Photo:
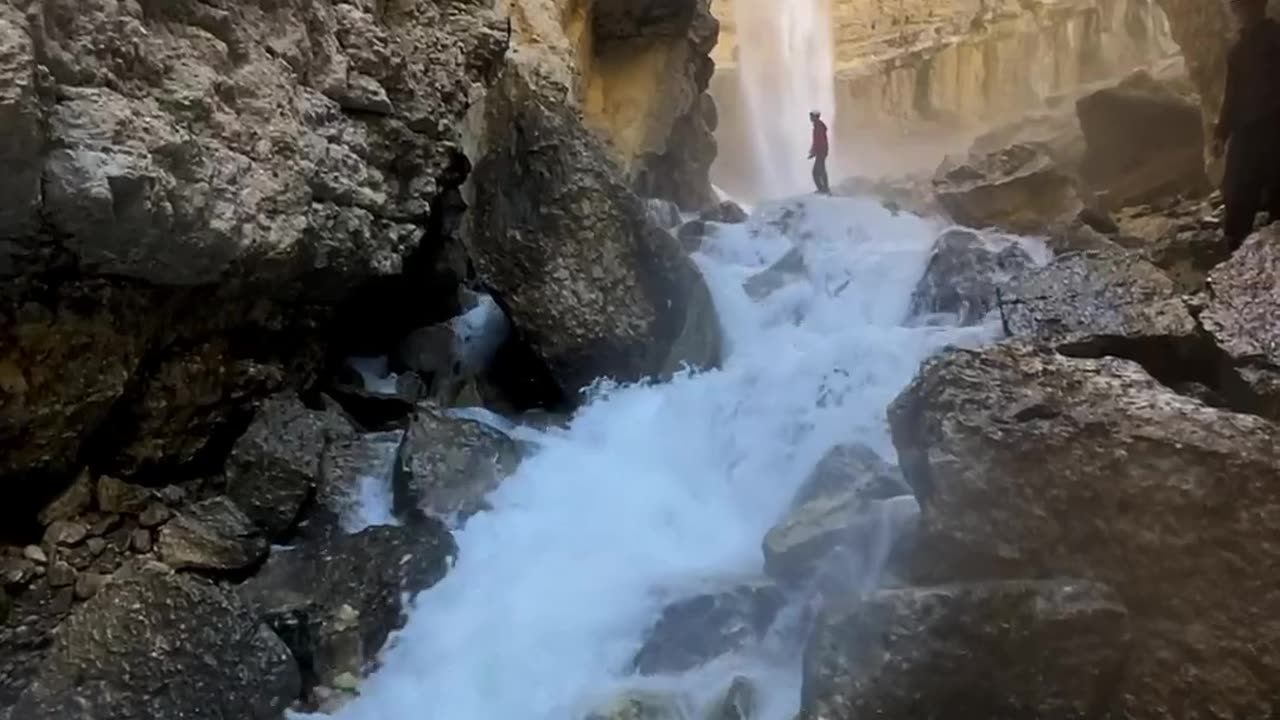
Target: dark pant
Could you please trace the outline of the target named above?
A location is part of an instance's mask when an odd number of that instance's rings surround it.
[[[813,172],[812,172],[815,185],[818,192],[824,194],[830,194],[829,182],[826,167],[826,155],[819,155],[814,158]]]
[[[1270,123],[1261,123],[1257,126],[1233,133],[1228,149],[1222,189],[1226,209],[1223,226],[1223,232],[1232,251],[1237,250],[1252,231],[1257,213],[1268,209],[1273,221],[1280,220],[1280,138],[1275,137],[1280,131],[1280,125],[1273,130]]]

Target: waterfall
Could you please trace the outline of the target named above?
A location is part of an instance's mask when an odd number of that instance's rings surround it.
[[[761,204],[746,225],[720,226],[696,257],[711,288],[726,336],[727,356],[720,370],[680,375],[670,382],[601,387],[565,430],[515,430],[538,449],[490,497],[492,510],[476,515],[456,534],[461,553],[447,577],[414,600],[410,617],[357,697],[336,715],[341,720],[578,720],[621,689],[661,690],[681,696],[695,718],[736,675],[752,678],[762,694],[758,720],[792,720],[798,707],[802,645],[794,632],[680,675],[641,678],[632,673],[632,660],[664,606],[708,587],[762,576],[761,538],[783,515],[794,493],[822,456],[838,443],[861,442],[894,460],[884,410],[926,357],[946,344],[974,344],[987,341],[993,329],[905,326],[913,290],[922,274],[940,225],[906,213],[892,214],[870,200],[807,196],[801,199]],[[743,282],[793,250],[798,247],[806,268],[761,301],[748,298]],[[874,585],[883,551],[867,547],[864,560],[846,565],[851,587]]]
[[[808,111],[818,109],[829,128],[835,128],[835,57],[830,0],[737,0],[733,3],[738,32],[738,79],[740,96],[745,104],[752,148],[742,150],[751,156],[751,183],[761,197],[782,197],[813,188],[806,159],[811,138]],[[838,138],[832,136],[832,153],[839,154]]]

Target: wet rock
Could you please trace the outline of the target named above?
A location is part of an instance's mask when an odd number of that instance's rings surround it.
[[[405,435],[403,431],[354,435],[333,441],[326,446],[320,468],[320,478],[315,499],[315,506],[306,522],[310,531],[326,527],[343,527],[349,531],[359,529],[353,525],[359,520],[354,516],[368,483],[384,486],[388,504],[392,502],[393,477]]]
[[[941,168],[933,182],[937,201],[957,223],[974,228],[994,227],[1014,233],[1033,234],[1040,232],[1057,221],[1067,220],[1077,215],[1084,205],[1075,178],[1057,167],[1050,155],[1037,144],[1019,144],[989,155],[969,158],[966,163],[954,168]]]
[[[899,468],[888,463],[869,447],[861,444],[848,444],[835,447],[825,455],[798,490],[792,504],[794,509],[814,500],[851,491],[867,500],[881,500],[912,493],[911,488],[906,483]]]
[[[429,397],[429,389],[415,372],[407,371],[380,379],[384,382],[367,385],[361,378],[346,376],[332,387],[332,396],[363,426],[369,428],[385,427],[400,421],[410,413],[419,401]]]
[[[499,485],[518,465],[521,453],[515,442],[504,433],[478,421],[451,417],[431,406],[422,406],[415,415],[401,447],[395,477],[395,506],[398,514],[406,517],[417,511],[439,517],[468,516],[486,507],[485,496]]]
[[[266,557],[270,543],[240,509],[226,497],[218,496],[185,508],[160,530],[156,549],[165,563],[176,569],[193,569],[230,571],[243,569],[256,564]]]
[[[758,694],[754,685],[745,677],[736,677],[724,695],[711,710],[707,716],[707,720],[753,720],[756,716],[756,710],[758,706]]]
[[[758,301],[763,300],[787,284],[808,278],[808,269],[802,251],[797,247],[790,250],[768,268],[749,278],[744,284],[744,290],[751,299]]]
[[[277,720],[299,692],[298,670],[287,648],[270,630],[260,624],[235,596],[205,581],[148,567],[134,571],[102,588],[57,629],[53,646],[39,666],[32,682],[17,700],[14,717],[30,720],[62,720],[85,717],[101,720],[137,720],[143,718],[191,718],[195,720],[234,717],[250,720]]]
[[[39,546],[33,545],[29,545],[23,548],[22,555],[27,559],[37,563],[44,564],[48,562],[48,558],[45,552]]]
[[[1215,713],[1247,715],[1274,699],[1271,677],[1280,677],[1280,656],[1265,649],[1280,642],[1273,620],[1280,611],[1280,598],[1265,590],[1280,581],[1279,515],[1263,510],[1280,503],[1280,452],[1274,423],[1258,417],[1214,409],[1163,386],[1134,363],[1116,358],[1076,359],[1014,343],[978,350],[951,350],[928,362],[888,412],[905,479],[914,487],[923,509],[907,574],[916,583],[942,583],[996,578],[1087,577],[1113,586],[1143,632],[1120,682],[1124,703],[1116,715],[1135,718],[1210,717]],[[1221,672],[1230,667],[1252,667],[1246,674]]]
[[[513,325],[547,367],[564,397],[570,398],[602,376],[625,382],[670,374],[685,364],[698,369],[717,365],[720,358],[720,330],[708,290],[698,270],[671,234],[648,221],[642,201],[626,186],[604,143],[584,127],[578,112],[564,101],[563,89],[513,65],[486,98],[487,152],[478,158],[472,180],[475,193],[468,244],[477,271],[508,312]]]
[[[152,496],[148,489],[137,485],[130,484],[108,476],[104,476],[99,479],[97,486],[97,502],[99,510],[109,513],[124,514],[134,514],[141,513],[151,501]]]
[[[1108,716],[1130,642],[1126,611],[1111,590],[1099,584],[1073,580],[991,583],[880,591],[863,601],[849,600],[830,606],[820,616],[806,652],[801,714],[802,718],[997,718],[1030,717],[1058,720]]]
[[[1240,397],[1240,407],[1280,421],[1280,225],[1273,224],[1253,235],[1229,260],[1209,274],[1210,302],[1198,319],[1229,359],[1232,369],[1239,379],[1234,390]]]
[[[1138,71],[1117,85],[1094,92],[1076,101],[1076,111],[1086,142],[1086,149],[1081,168],[1082,177],[1108,207],[1119,208],[1142,204],[1163,198],[1178,196],[1194,197],[1206,195],[1211,188],[1204,166],[1204,135],[1199,105],[1180,95],[1145,71]]]
[[[681,224],[682,220],[679,206],[672,201],[654,198],[644,198],[643,200],[648,218],[657,226],[668,229],[675,228]]]
[[[678,601],[665,608],[660,619],[649,632],[644,645],[633,660],[634,668],[643,675],[685,672],[725,654],[733,652],[761,639],[786,601],[783,591],[771,582],[738,586],[725,592],[709,593]]]
[[[746,222],[749,216],[741,206],[731,201],[723,201],[715,206],[704,211],[699,214],[699,219],[708,222],[727,224],[741,224]]]
[[[155,528],[167,522],[172,516],[172,511],[165,505],[157,502],[153,502],[142,512],[138,519],[138,524],[143,528]]]
[[[72,546],[82,542],[88,535],[88,529],[83,523],[72,520],[61,520],[53,523],[46,530],[43,540],[45,546],[50,547],[55,545]]]
[[[94,486],[92,477],[88,470],[83,470],[66,489],[40,511],[36,518],[43,525],[48,525],[56,521],[72,519],[88,510],[94,496]]]
[[[319,475],[321,458],[327,443],[354,433],[349,423],[336,411],[316,411],[306,408],[294,393],[284,393],[263,403],[248,430],[235,444],[227,461],[227,495],[243,512],[271,538],[280,538],[295,523],[304,504],[313,491]]]
[[[676,231],[675,235],[684,250],[689,253],[698,252],[701,248],[706,238],[715,232],[714,227],[708,224],[707,220],[699,219],[694,219],[680,225]]]
[[[622,695],[606,707],[588,714],[583,720],[690,720],[675,698],[661,693],[637,691],[630,691]]]
[[[284,639],[302,666],[306,684],[343,688],[342,675],[363,676],[392,631],[403,625],[404,617],[403,600],[437,583],[445,574],[456,549],[446,528],[433,519],[402,527],[373,527],[353,535],[332,535],[292,549],[275,552],[259,572],[239,588],[240,595],[249,606]]]
[[[867,579],[873,582],[883,570],[901,531],[915,521],[917,506],[912,496],[901,496],[885,500],[871,499],[854,488],[822,495],[795,508],[766,534],[763,547],[766,574],[789,586],[799,585],[816,576],[825,584],[844,578],[852,587]]]
[[[1027,269],[1033,264],[1029,255],[1016,244],[1005,242],[1002,246],[970,230],[952,229],[944,233],[936,242],[927,267],[913,294],[911,312],[915,318],[937,313],[953,315],[964,325],[977,325],[997,304],[997,287],[1014,275]]]

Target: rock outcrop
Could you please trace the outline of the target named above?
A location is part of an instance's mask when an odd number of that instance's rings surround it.
[[[923,510],[908,579],[925,584],[1000,579],[1076,577],[1111,585],[1130,612],[1134,640],[1111,712],[1132,718],[1246,716],[1265,713],[1274,701],[1274,678],[1280,676],[1280,658],[1271,649],[1280,639],[1271,620],[1280,609],[1270,588],[1278,581],[1280,519],[1266,510],[1280,503],[1280,451],[1275,424],[1259,417],[1215,409],[1169,390],[1132,362],[1115,358],[1075,359],[1014,343],[983,350],[952,350],[929,362],[890,409],[890,421],[906,479],[915,489]]]
[[[1032,259],[1016,242],[1008,241],[1001,247],[994,241],[968,229],[950,229],[936,241],[927,267],[912,296],[911,316],[918,318],[938,314],[952,315],[963,325],[978,325],[997,305],[997,288],[1014,276],[1032,266]]]
[[[1030,717],[1059,720],[1107,716],[1129,647],[1128,615],[1112,591],[1094,582],[1050,580],[1038,582],[1001,582],[881,591],[862,601],[847,601],[827,608],[819,618],[806,655],[801,720],[927,717],[982,718]]]
[[[957,223],[973,228],[993,227],[1014,233],[1037,234],[1055,223],[1076,216],[1084,207],[1078,180],[1057,166],[1044,149],[1034,145],[1016,145],[989,155],[970,157],[965,163],[954,167],[942,166],[934,179],[934,190],[938,202]]]

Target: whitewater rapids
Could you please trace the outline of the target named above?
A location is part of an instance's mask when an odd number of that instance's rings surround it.
[[[942,225],[904,213],[895,216],[870,200],[811,197],[761,205],[747,225],[717,227],[696,258],[712,290],[726,337],[727,357],[721,370],[681,375],[668,383],[600,388],[564,431],[516,430],[539,448],[491,497],[492,511],[475,516],[456,534],[461,554],[446,579],[416,598],[408,623],[384,654],[381,668],[362,685],[361,695],[336,715],[341,720],[578,720],[623,689],[673,690],[684,698],[692,718],[738,674],[754,679],[762,694],[759,720],[791,720],[799,706],[800,648],[793,643],[767,645],[678,677],[640,678],[629,674],[630,662],[665,605],[718,583],[759,577],[762,571],[761,540],[785,509],[797,487],[825,452],[839,443],[862,442],[894,460],[884,415],[886,406],[909,381],[923,359],[948,344],[970,345],[988,341],[994,328],[906,327],[911,294],[922,274]],[[809,271],[759,303],[747,298],[742,282],[770,265],[795,245],[801,247]]]

